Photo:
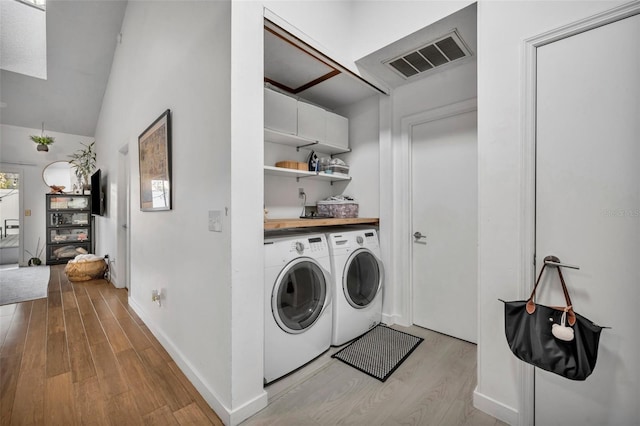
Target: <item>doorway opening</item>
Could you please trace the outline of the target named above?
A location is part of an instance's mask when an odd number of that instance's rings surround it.
[[[128,145],[124,145],[119,151],[118,166],[118,174],[117,179],[118,183],[117,202],[117,256],[118,262],[115,263],[115,281],[116,287],[120,288],[124,287],[130,290],[130,231],[129,227],[130,209],[130,187],[129,178],[130,174],[129,157],[129,150]]]
[[[0,171],[0,265],[13,265],[17,266],[19,262],[21,225],[20,216],[20,173],[11,171]],[[33,256],[38,256],[34,251]],[[32,248],[37,251],[40,248]]]

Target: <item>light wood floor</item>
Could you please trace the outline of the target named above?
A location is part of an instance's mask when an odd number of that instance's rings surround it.
[[[185,425],[222,425],[220,420],[178,368],[141,320],[127,304],[127,290],[117,289],[103,279],[82,283],[70,283],[64,274],[64,265],[52,266],[47,298],[0,307],[0,425]]]
[[[270,404],[266,408],[243,423],[244,426],[265,425],[419,425],[432,426],[441,425],[496,426],[504,423],[474,408],[472,404],[472,394],[476,384],[476,345],[456,339],[418,327],[393,327],[425,339],[401,366],[383,383],[325,354],[313,363],[323,363],[315,373],[287,387],[277,381],[268,387]],[[273,395],[270,388],[277,388],[277,394]],[[305,374],[303,370],[293,374]]]

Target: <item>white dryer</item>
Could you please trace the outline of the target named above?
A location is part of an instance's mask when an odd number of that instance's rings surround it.
[[[332,345],[339,346],[363,334],[381,322],[382,313],[383,281],[384,274],[381,259],[377,232],[373,229],[363,229],[328,234],[327,238],[331,255],[332,273],[334,281],[334,296],[332,338]]]
[[[265,253],[265,269],[264,292],[265,305],[264,316],[264,375],[265,383],[271,382],[287,374],[309,362],[327,350],[331,344],[332,314],[332,281],[330,275],[330,259],[325,234],[308,234],[275,238],[266,238],[264,243]]]

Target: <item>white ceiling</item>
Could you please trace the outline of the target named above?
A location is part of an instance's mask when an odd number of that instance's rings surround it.
[[[47,38],[48,80],[43,80],[4,70],[0,71],[0,124],[4,124],[39,129],[44,121],[46,130],[93,137],[126,7],[126,0],[47,0]],[[385,87],[377,88],[375,81],[382,81],[391,88],[414,80],[400,80],[398,76],[381,63],[456,28],[474,54],[476,50],[476,7],[472,5],[456,13],[357,61],[358,67],[373,78],[367,81],[294,37],[274,25],[270,28],[281,34],[280,38],[265,29],[265,78],[286,85],[297,96],[330,109],[336,109],[373,95],[388,91]],[[431,73],[426,71],[415,78],[427,78]]]
[[[363,71],[363,75],[371,75],[391,88],[395,88],[408,83],[431,76],[437,73],[458,65],[475,59],[477,50],[477,7],[474,3],[430,25],[380,49],[356,61],[357,66]],[[470,52],[471,56],[415,75],[406,79],[384,63],[391,59],[396,58],[432,42],[453,31],[454,29],[463,41]]]
[[[384,92],[351,71],[309,45],[300,39],[266,19],[264,35],[264,71],[265,81],[280,89],[306,100],[332,110],[355,103],[365,98]]]
[[[4,124],[39,129],[44,121],[46,130],[93,137],[100,110],[127,2],[119,0],[68,1],[60,0],[47,0],[47,81],[4,70],[0,71],[0,101],[3,106],[0,110],[0,124]]]
[[[294,95],[329,109],[337,109],[343,106],[352,104],[375,94],[386,93],[391,89],[428,77],[458,65],[474,60],[477,49],[477,21],[476,4],[474,3],[440,20],[370,54],[356,61],[360,75],[354,73],[271,21],[265,19],[264,48],[265,82]],[[385,64],[388,60],[402,56],[409,52],[439,39],[454,31],[462,39],[471,56],[449,63],[411,77],[405,78]]]

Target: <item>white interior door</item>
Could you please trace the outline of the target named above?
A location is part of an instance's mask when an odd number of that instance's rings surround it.
[[[421,234],[413,237],[412,263],[413,323],[420,326],[471,342],[477,342],[477,121],[477,112],[473,111],[413,126],[411,135],[412,167],[412,232]]]
[[[130,169],[129,164],[128,145],[120,150],[118,170],[118,197],[117,214],[117,228],[118,262],[116,262],[116,274],[118,287],[124,287],[130,290],[129,276],[130,278],[130,257],[129,253],[130,237],[129,221],[130,211],[130,186],[129,181]]]
[[[598,324],[614,327],[602,332],[597,363],[593,374],[583,382],[575,382],[535,368],[535,423],[539,425],[637,425],[640,418],[640,373],[639,364],[640,344],[638,304],[640,300],[640,100],[640,14],[537,48],[536,245],[537,268],[539,272],[544,257],[551,254],[558,256],[561,261],[579,266],[580,270],[563,269],[575,311]],[[564,300],[556,279],[553,287],[543,287],[538,303],[561,305]]]

